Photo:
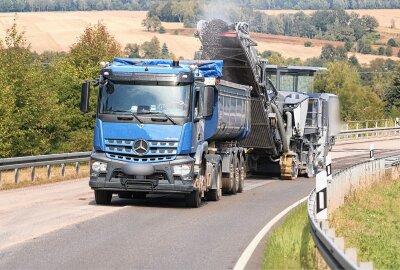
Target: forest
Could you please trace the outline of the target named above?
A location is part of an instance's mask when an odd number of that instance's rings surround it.
[[[32,52],[24,32],[19,31],[15,22],[7,31],[6,36],[0,43],[0,76],[7,79],[0,80],[0,118],[0,156],[4,157],[85,151],[91,149],[94,120],[90,115],[82,114],[79,109],[81,83],[85,80],[96,78],[100,70],[99,61],[111,61],[116,56],[167,58],[172,56],[166,43],[161,45],[156,37],[141,44],[128,44],[124,49],[109,32],[104,24],[100,23],[87,27],[67,53],[49,52],[39,54]],[[271,64],[314,65],[323,65],[328,67],[328,71],[321,74],[316,78],[315,87],[317,91],[338,94],[341,102],[341,116],[344,121],[353,120],[374,119],[400,116],[400,69],[397,61],[377,59],[373,61],[369,67],[360,66],[355,57],[348,58],[346,53],[334,47],[325,47],[320,57],[303,62],[298,59],[286,59],[274,52],[262,52],[261,56],[268,58]],[[92,112],[95,112],[96,94],[91,97]]]
[[[147,10],[154,4],[167,2],[162,0],[73,0],[0,0],[0,12],[15,12],[60,11],[71,11],[102,10]],[[257,9],[310,9],[315,10],[338,9],[381,9],[400,8],[400,1],[396,0],[283,0],[235,0],[229,2],[239,6]],[[195,2],[201,5],[208,5],[221,1],[199,0]],[[186,0],[175,0],[172,2],[186,4]]]

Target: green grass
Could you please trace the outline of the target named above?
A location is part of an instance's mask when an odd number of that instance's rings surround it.
[[[346,247],[356,247],[358,251],[358,256],[361,261],[372,261],[375,269],[400,269],[400,179],[397,181],[387,181],[376,184],[370,188],[358,191],[346,201],[345,205],[333,213],[331,220],[331,225],[336,228],[337,235],[345,237]]]
[[[268,238],[264,254],[263,265],[263,269],[317,269],[316,257],[316,253],[312,237],[309,231],[309,228],[307,214],[307,207],[306,203],[304,203],[291,212],[280,226],[274,229],[270,237]]]

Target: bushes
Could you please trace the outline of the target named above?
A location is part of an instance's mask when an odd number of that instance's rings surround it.
[[[312,47],[312,42],[308,41],[304,43],[304,46],[307,47]]]

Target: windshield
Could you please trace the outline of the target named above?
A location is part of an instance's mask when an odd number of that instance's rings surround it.
[[[313,76],[294,74],[296,75],[288,74],[281,74],[280,77],[280,86],[278,90],[283,91],[302,92],[311,93],[313,92],[313,88],[314,78]],[[273,82],[275,87],[276,87],[277,78],[276,74],[271,76],[271,81]]]
[[[189,111],[190,85],[157,85],[153,82],[148,84],[118,83],[113,83],[109,81],[107,84],[100,88],[99,105],[99,113],[102,114],[155,114],[157,113],[166,114],[171,117],[188,117]]]

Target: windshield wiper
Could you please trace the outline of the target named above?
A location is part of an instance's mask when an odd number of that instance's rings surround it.
[[[116,113],[121,112],[128,113],[136,119],[139,123],[143,124],[143,121],[134,113],[130,111],[120,110],[112,110],[114,111],[110,111]]]
[[[143,112],[140,114],[145,114],[158,115],[162,115],[169,120],[172,124],[177,125],[177,124],[168,114],[161,112],[154,112],[148,111],[150,112]]]

